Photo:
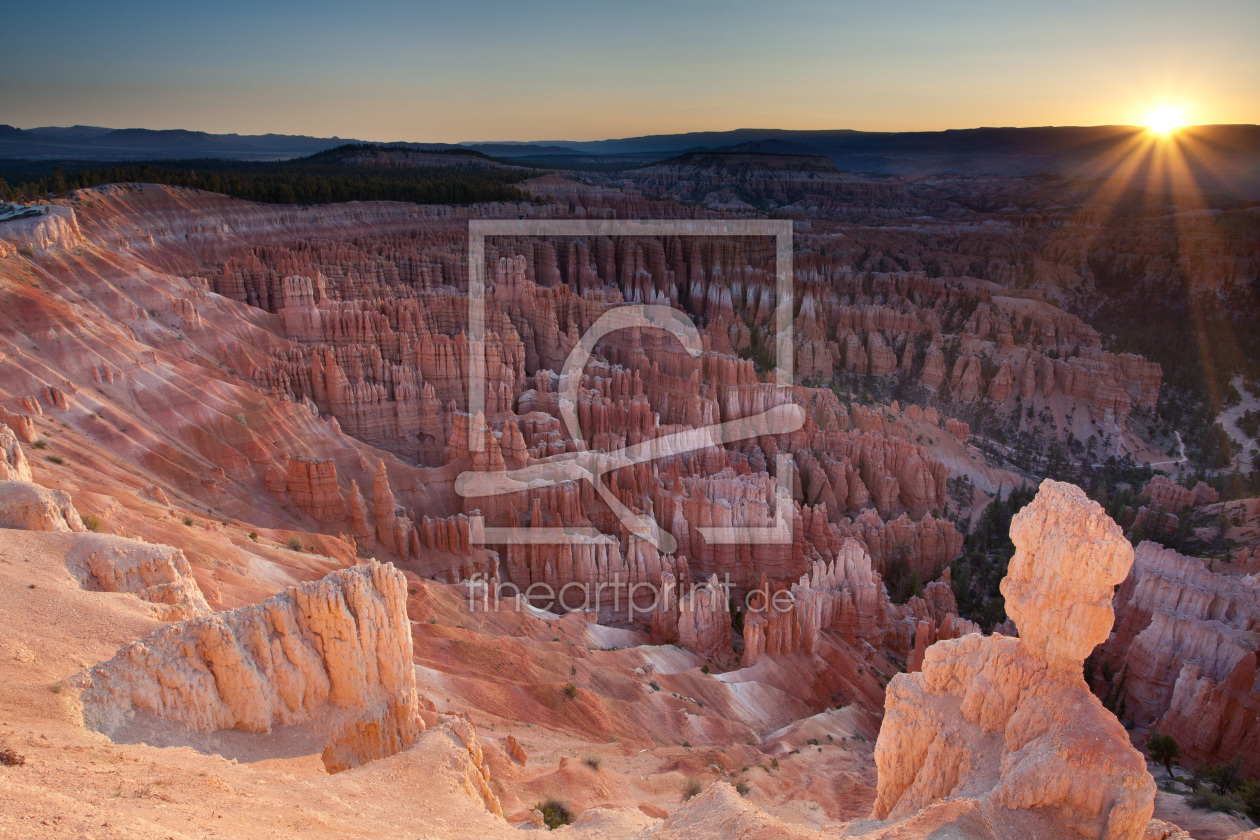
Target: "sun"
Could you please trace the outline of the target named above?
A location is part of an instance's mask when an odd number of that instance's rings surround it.
[[[1184,125],[1184,113],[1182,109],[1171,106],[1160,106],[1149,112],[1146,117],[1146,126],[1153,133],[1163,136],[1169,135]]]

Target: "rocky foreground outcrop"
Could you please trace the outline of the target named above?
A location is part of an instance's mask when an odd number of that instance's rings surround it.
[[[1118,526],[1076,486],[1045,480],[1036,499],[1012,520],[1011,535],[1017,549],[1001,588],[1021,638],[969,635],[935,644],[926,651],[921,673],[897,675],[888,686],[885,717],[875,752],[879,777],[874,813],[876,819],[924,818],[922,812],[965,803],[969,818],[1001,837],[1080,836],[1113,840],[1140,838],[1153,812],[1155,788],[1142,756],[1131,746],[1120,722],[1089,692],[1082,675],[1082,660],[1111,630],[1111,589],[1126,576],[1134,554]]]
[[[83,532],[85,528],[79,515],[72,503],[68,493],[43,487],[30,481],[0,481],[0,527],[37,531],[66,532]]]
[[[109,735],[125,728],[135,719],[150,725],[160,720],[194,731],[237,729],[258,733],[271,731],[274,726],[306,726],[331,740],[325,755],[331,769],[341,769],[405,749],[423,731],[412,663],[412,639],[406,611],[406,580],[393,566],[374,563],[337,571],[322,579],[288,589],[258,604],[170,625],[121,649],[114,658],[88,670],[83,695],[85,724]]]
[[[110,535],[85,533],[77,538],[67,555],[67,565],[85,589],[106,592],[129,592],[157,606],[158,617],[168,621],[180,621],[208,615],[212,612],[192,574],[191,568],[183,552],[173,547]]]

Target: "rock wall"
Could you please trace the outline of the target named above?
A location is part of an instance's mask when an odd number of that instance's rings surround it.
[[[813,561],[809,572],[785,590],[776,589],[764,578],[744,617],[744,648],[742,666],[751,666],[764,656],[775,658],[801,652],[812,654],[817,651],[820,632],[832,631],[848,642],[861,641],[878,646],[883,638],[885,621],[890,605],[881,580],[873,568],[871,558],[859,543],[849,540],[844,542],[833,561]],[[791,596],[775,595],[785,591]]]
[[[347,508],[338,486],[336,464],[330,459],[316,460],[298,457],[287,460],[285,487],[296,506],[313,517],[316,521],[324,524],[341,523],[347,518]]]
[[[1257,685],[1257,634],[1260,630],[1260,580],[1255,576],[1223,575],[1210,572],[1199,558],[1187,557],[1150,541],[1137,547],[1133,569],[1116,596],[1117,626],[1095,659],[1107,668],[1123,699],[1125,713],[1133,722],[1174,736],[1189,762],[1223,763],[1238,758],[1247,774],[1260,774],[1260,689]]]
[[[731,637],[732,629],[729,602],[729,594],[716,575],[712,575],[709,580],[695,587],[678,599],[678,644],[683,648],[694,651],[711,660],[724,659],[732,655]]]
[[[1192,490],[1179,485],[1165,475],[1155,475],[1144,488],[1141,495],[1148,500],[1151,506],[1168,513],[1179,515],[1191,507],[1219,502],[1219,494],[1211,487],[1200,480]]]
[[[938,641],[960,637],[981,631],[978,625],[957,615],[958,608],[951,584],[951,571],[946,569],[941,579],[925,585],[922,595],[911,598],[904,609],[903,624],[913,624],[913,646],[906,655],[906,669],[910,674],[921,670],[926,650]]]

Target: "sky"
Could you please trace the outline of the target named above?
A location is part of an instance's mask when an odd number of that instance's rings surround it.
[[[1181,108],[1188,123],[1260,123],[1260,7],[1258,0],[1111,2],[1107,0],[864,0],[569,2],[565,0],[424,2],[291,0],[220,0],[203,3],[79,0],[10,2],[0,6],[6,37],[0,56],[0,122],[24,128],[75,124],[253,134],[271,132],[388,141],[586,140],[734,128],[925,130],[987,126],[1141,124],[1161,104]]]

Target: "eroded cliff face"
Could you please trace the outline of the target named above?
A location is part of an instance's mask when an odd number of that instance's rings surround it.
[[[1117,840],[1141,837],[1154,808],[1155,785],[1120,723],[1089,691],[1080,673],[1083,659],[1111,628],[1111,588],[1123,580],[1132,562],[1132,550],[1117,525],[1077,487],[1046,480],[1035,500],[1015,517],[1010,531],[1017,550],[1002,588],[1021,637],[968,635],[928,647],[920,673],[899,675],[888,686],[885,718],[875,753],[879,782],[874,817],[898,820],[932,808],[947,797],[973,800],[982,816],[1002,837],[1029,830],[1033,836],[1060,836],[1065,828],[1081,836]]]
[[[1191,508],[1219,501],[1219,493],[1203,481],[1197,482],[1193,489],[1186,488],[1164,475],[1155,475],[1143,489],[1140,498],[1144,503],[1136,511],[1133,524],[1134,529],[1146,534],[1156,536],[1166,533],[1171,534],[1177,530],[1180,520]]]
[[[1246,774],[1260,773],[1260,689],[1257,685],[1257,633],[1260,629],[1260,583],[1255,575],[1222,575],[1209,570],[1202,559],[1182,555],[1150,541],[1137,546],[1134,567],[1115,598],[1118,619],[1115,630],[1096,656],[1097,663],[1110,671],[1126,716],[1136,724],[1174,736],[1188,761],[1219,763],[1238,759]]]
[[[869,556],[858,543],[848,539],[835,554],[834,559],[813,561],[810,571],[788,588],[776,590],[765,579],[744,621],[744,639],[743,666],[751,666],[764,656],[778,658],[801,652],[812,654],[819,650],[820,633],[831,631],[847,641],[875,646],[882,643],[894,610]],[[777,596],[786,592],[792,597],[779,600]]]
[[[393,566],[374,563],[334,572],[321,580],[291,588],[259,604],[169,625],[123,648],[114,658],[87,670],[82,697],[86,724],[105,733],[139,732],[164,722],[201,732],[232,728],[261,734],[279,726],[304,726],[329,737],[330,766],[349,766],[403,749],[423,730],[411,661],[412,641],[406,610],[406,581]]]

